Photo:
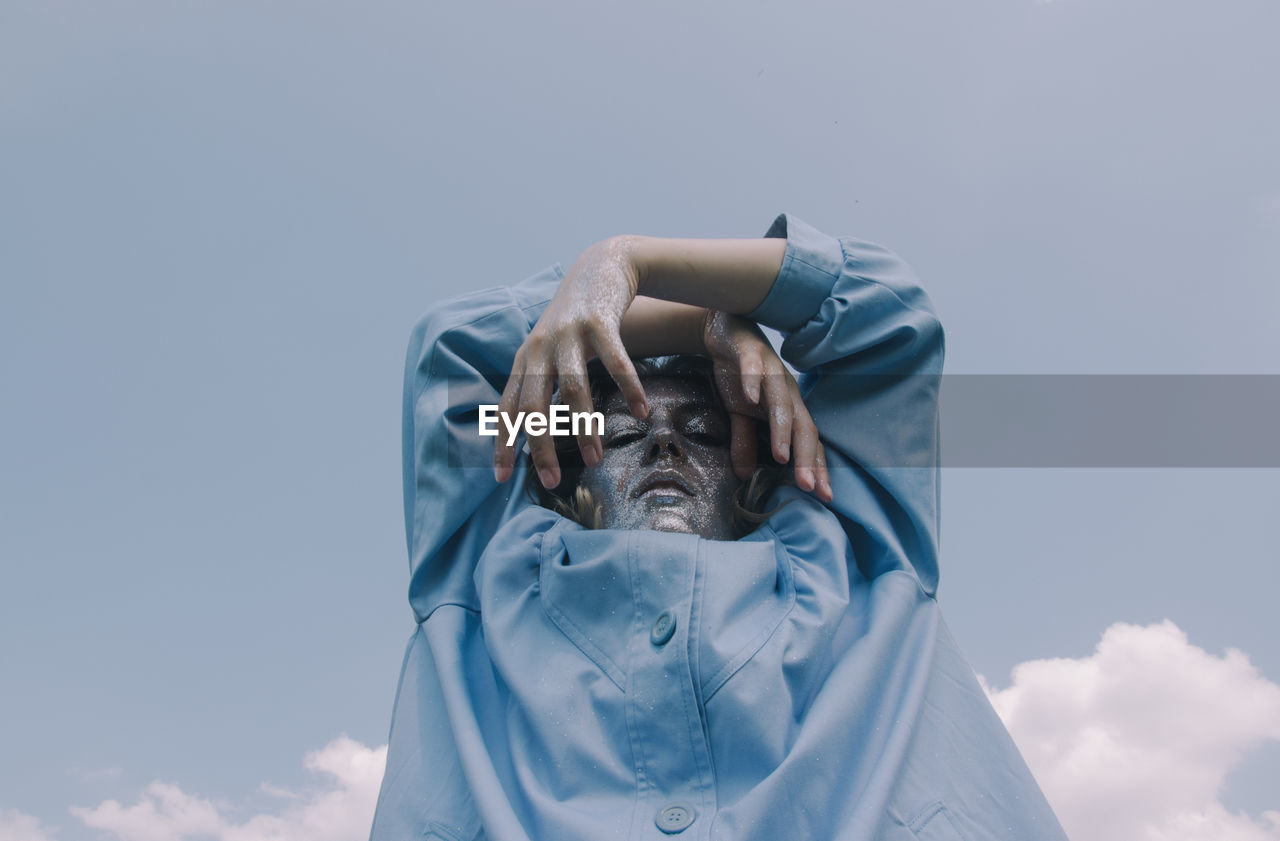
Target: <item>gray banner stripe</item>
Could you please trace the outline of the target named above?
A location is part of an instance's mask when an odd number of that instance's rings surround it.
[[[844,376],[827,374],[821,381],[821,390],[864,402],[875,411],[829,410],[819,421],[824,430],[841,421],[856,424],[867,440],[861,450],[865,458],[876,459],[875,453],[899,453],[907,451],[893,443],[912,435],[893,421],[928,406],[932,389],[939,389],[941,458],[943,467],[1185,468],[1189,467],[1280,468],[1280,375],[947,375],[942,377]],[[454,467],[490,467],[493,439],[476,435],[477,403],[495,403],[505,376],[495,375],[489,383],[450,382],[450,429],[449,464]],[[912,446],[910,464],[893,463],[894,456],[885,455],[870,467],[931,467]]]
[[[1280,375],[949,375],[942,377],[941,406],[942,464],[954,467],[1280,467]]]

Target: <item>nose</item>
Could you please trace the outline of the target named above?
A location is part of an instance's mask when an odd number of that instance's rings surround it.
[[[684,461],[686,457],[686,452],[684,444],[679,435],[668,424],[658,424],[651,428],[646,445],[645,457],[647,463],[652,463],[662,459],[669,459]]]

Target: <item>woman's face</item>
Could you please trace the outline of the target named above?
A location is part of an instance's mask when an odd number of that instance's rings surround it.
[[[648,529],[695,534],[707,539],[733,540],[732,496],[739,483],[730,464],[730,420],[708,385],[700,380],[657,376],[643,380],[649,413],[645,420],[633,419],[620,393],[614,391],[599,408],[605,415],[602,463],[583,469],[581,484],[600,506],[603,528]]]

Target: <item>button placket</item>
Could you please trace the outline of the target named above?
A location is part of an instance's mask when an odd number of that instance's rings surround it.
[[[713,808],[711,762],[699,705],[697,681],[690,656],[693,628],[691,612],[696,590],[699,543],[697,536],[649,531],[631,542],[629,560],[634,602],[633,635],[628,660],[627,705],[638,775],[645,783],[641,810],[635,811],[632,838],[652,837],[656,829],[667,836],[685,832],[695,821],[696,809]]]

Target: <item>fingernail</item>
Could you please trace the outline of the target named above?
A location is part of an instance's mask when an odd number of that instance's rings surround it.
[[[554,487],[556,483],[554,472],[549,468],[544,468],[538,471],[538,473],[541,482],[545,488],[549,489]]]
[[[759,402],[760,393],[759,384],[755,382],[751,382],[746,389],[746,394],[751,403],[755,404]]]
[[[643,401],[635,401],[630,404],[630,408],[632,415],[638,419],[642,419],[647,417],[648,412],[646,403]]]

